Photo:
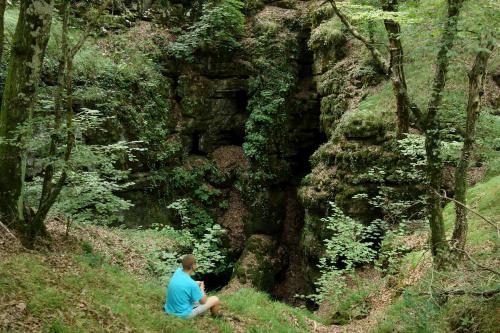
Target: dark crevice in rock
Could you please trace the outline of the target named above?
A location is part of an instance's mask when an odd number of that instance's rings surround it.
[[[313,79],[313,53],[308,49],[307,42],[311,31],[305,30],[300,37],[299,79],[297,85],[297,90],[293,97],[302,105],[297,111],[291,115],[291,120],[293,131],[291,144],[294,149],[294,154],[290,160],[291,170],[291,175],[284,187],[284,209],[283,226],[278,240],[286,255],[286,267],[276,275],[274,284],[271,293],[274,297],[291,304],[297,304],[302,303],[294,296],[311,292],[312,288],[302,273],[304,263],[300,242],[304,221],[305,212],[297,194],[297,190],[301,183],[302,178],[312,170],[309,159],[316,149],[326,141],[326,136],[320,131],[320,102]]]

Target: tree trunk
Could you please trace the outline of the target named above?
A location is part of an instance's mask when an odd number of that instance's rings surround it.
[[[489,37],[482,37],[481,48],[477,55],[473,66],[469,74],[469,93],[468,100],[464,142],[459,163],[455,173],[455,200],[466,206],[466,193],[468,185],[467,180],[467,172],[471,157],[475,139],[476,124],[480,111],[482,97],[487,63],[494,46],[493,38]],[[452,239],[454,247],[457,249],[459,254],[463,253],[466,241],[468,225],[467,220],[467,211],[465,207],[459,204],[455,204],[456,219]]]
[[[59,59],[57,82],[58,85],[54,99],[54,112],[55,116],[54,131],[51,138],[49,153],[51,160],[44,170],[44,181],[38,209],[30,224],[28,236],[31,244],[38,234],[45,229],[44,221],[51,208],[57,199],[62,189],[67,178],[67,171],[68,165],[75,142],[73,123],[73,61],[76,54],[83,46],[85,42],[90,35],[100,16],[112,0],[105,0],[98,10],[93,16],[91,21],[89,21],[84,32],[74,46],[70,47],[68,37],[69,8],[70,2],[65,0],[61,7],[62,23],[61,48],[61,55]],[[65,105],[66,117],[66,145],[64,155],[62,159],[63,163],[61,174],[56,182],[53,181],[54,171],[54,163],[57,158],[56,154],[57,146],[62,142],[59,131],[62,124],[63,93],[65,89],[66,93],[66,101]]]
[[[397,138],[402,139],[409,130],[409,100],[407,97],[407,85],[404,70],[404,56],[403,49],[400,37],[401,31],[399,23],[391,19],[384,19],[384,25],[388,34],[390,58],[389,67],[390,74],[397,107],[396,111],[398,120],[397,125]],[[384,11],[397,11],[398,0],[391,0],[383,5]]]
[[[0,214],[8,224],[15,222],[16,227],[20,228],[24,227],[24,208],[23,195],[26,164],[26,155],[24,147],[25,132],[19,127],[28,125],[31,120],[33,106],[36,96],[36,90],[40,77],[40,73],[49,36],[52,12],[52,0],[22,0],[20,4],[20,13],[13,41],[9,67],[4,89],[0,114],[0,171]]]
[[[44,170],[44,180],[42,188],[42,192],[40,202],[43,202],[48,196],[52,188],[52,182],[54,170],[54,163],[57,159],[56,154],[57,148],[61,141],[61,136],[62,112],[63,96],[65,84],[65,76],[68,51],[68,30],[69,20],[68,1],[63,1],[60,10],[60,14],[62,18],[61,41],[61,53],[59,57],[57,75],[57,85],[54,98],[54,129],[51,137],[51,141],[49,149],[49,161]]]
[[[4,18],[6,6],[6,0],[0,0],[0,62],[1,62],[3,54],[4,46]]]
[[[450,55],[450,50],[452,49],[457,32],[457,26],[460,10],[463,4],[463,0],[448,0],[448,13],[437,57],[437,66],[425,124],[425,143],[427,162],[427,170],[428,184],[430,188],[427,201],[430,228],[431,232],[431,250],[435,260],[436,265],[439,269],[446,264],[449,248],[446,241],[444,224],[443,219],[441,198],[439,194],[442,184],[442,171],[443,165],[440,155],[440,130],[437,117],[437,112],[441,105],[442,99],[442,93],[444,89],[449,65]]]

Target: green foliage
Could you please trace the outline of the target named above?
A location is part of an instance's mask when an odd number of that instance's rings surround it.
[[[206,232],[200,241],[195,242],[194,247],[192,252],[197,259],[197,274],[216,273],[220,273],[227,269],[228,267],[227,263],[225,263],[226,255],[222,245],[221,239],[225,232],[220,225],[216,224],[206,228]]]
[[[222,192],[221,191],[217,189],[209,188],[206,184],[202,184],[198,189],[196,189],[194,193],[197,199],[204,203],[209,204],[213,204],[216,199],[220,196]]]
[[[149,38],[144,38],[132,44],[129,38],[135,38],[138,28],[133,28],[127,33],[133,37],[125,35],[112,36],[98,40],[99,44],[94,41],[86,43],[75,57],[74,68],[75,101],[85,107],[98,110],[106,117],[113,117],[104,122],[100,129],[88,134],[92,140],[100,143],[121,140],[124,136],[129,140],[141,141],[143,146],[148,149],[141,152],[135,152],[147,166],[161,165],[170,161],[181,153],[182,147],[172,134],[175,126],[171,112],[172,107],[170,99],[170,81],[161,74],[161,68],[157,62],[161,54],[160,47],[153,42],[155,34]],[[105,137],[101,133],[101,129],[107,129]]]
[[[325,240],[325,254],[320,260],[318,266],[321,272],[321,276],[316,282],[316,294],[307,296],[316,302],[320,302],[327,299],[330,303],[334,304],[341,299],[343,292],[347,286],[346,277],[353,274],[356,266],[371,263],[375,257],[376,253],[372,247],[373,243],[366,239],[375,231],[375,226],[365,226],[355,221],[351,218],[345,215],[334,203],[330,203],[330,213],[328,217],[322,219],[332,236]]]
[[[264,183],[287,174],[289,166],[283,157],[287,155],[287,122],[291,106],[287,101],[294,88],[297,78],[297,67],[285,56],[276,57],[276,53],[296,55],[298,51],[297,41],[291,36],[273,26],[257,25],[254,32],[256,36],[252,40],[253,64],[260,74],[249,79],[249,93],[250,97],[247,108],[250,114],[246,127],[245,143],[243,147],[245,154],[249,159],[252,167],[251,177],[255,183]]]
[[[130,171],[117,169],[117,165],[124,160],[133,160],[134,142],[118,142],[113,144],[103,145],[84,144],[82,136],[91,131],[99,128],[106,119],[99,111],[85,109],[76,116],[74,122],[75,129],[79,134],[76,139],[76,146],[73,150],[70,161],[65,166],[61,158],[55,159],[39,158],[47,153],[48,139],[44,136],[35,136],[30,141],[30,156],[37,157],[41,167],[45,167],[50,162],[56,170],[55,180],[59,178],[62,167],[67,167],[67,181],[49,214],[51,216],[61,215],[66,219],[79,223],[109,224],[121,222],[122,217],[119,213],[133,206],[130,202],[119,197],[117,193],[129,187],[132,183],[127,181]],[[43,180],[38,176],[32,181],[27,183],[26,193],[27,197],[27,204],[35,207],[41,194]],[[58,156],[63,155],[62,150]]]
[[[174,209],[179,215],[181,219],[182,229],[177,232],[177,238],[182,240],[177,250],[184,254],[192,253],[196,256],[198,264],[197,273],[201,274],[212,273],[219,273],[227,269],[227,265],[223,264],[226,257],[226,250],[223,245],[222,241],[225,231],[220,225],[214,223],[211,217],[203,210],[192,204],[189,199],[178,199],[168,206],[169,209]],[[157,255],[161,260],[160,269],[154,268],[161,275],[172,268],[173,260],[180,257],[178,253],[170,250],[160,251]],[[166,226],[157,228],[162,232],[168,231],[174,232],[171,227]]]
[[[168,45],[167,52],[172,56],[183,61],[194,62],[196,51],[213,52],[216,54],[224,56],[240,48],[239,38],[243,36],[244,32],[244,24],[245,18],[241,11],[244,5],[242,1],[238,0],[216,0],[204,3],[200,19],[193,24],[187,32],[181,34],[175,41]]]
[[[211,227],[214,225],[214,221],[208,212],[204,209],[195,204],[191,199],[183,198],[184,199],[179,199],[170,204],[167,208],[175,210],[179,216],[181,220],[181,226],[187,230],[189,230],[198,237],[201,237],[204,233],[206,229]]]
[[[424,181],[425,179],[424,168],[426,164],[425,146],[424,143],[425,139],[422,135],[408,134],[405,138],[397,141],[397,150],[407,161],[407,167],[397,169],[396,172],[401,179],[407,179],[417,181]]]
[[[384,319],[375,328],[373,332],[495,332],[499,324],[498,317],[495,312],[498,308],[499,300],[498,295],[488,298],[471,295],[439,295],[439,291],[448,290],[478,291],[498,289],[499,280],[497,275],[482,269],[466,259],[450,269],[437,272],[433,270],[429,262],[421,262],[430,259],[429,253],[425,259],[425,250],[407,253],[403,258],[403,263],[411,263],[400,265],[400,272],[393,278],[400,279],[417,274],[424,275],[410,287],[405,288],[402,298],[396,300],[390,307]],[[468,253],[482,266],[493,267],[498,253],[496,246],[498,242],[498,236],[493,227],[474,214],[469,214]],[[496,176],[485,183],[481,183],[470,189],[467,194],[467,202],[471,205],[481,214],[491,218],[500,214],[500,209],[497,203],[500,189],[500,176]],[[453,228],[454,218],[454,207],[451,202],[444,210],[445,226],[449,232]]]

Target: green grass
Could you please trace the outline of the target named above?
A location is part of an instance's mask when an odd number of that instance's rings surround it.
[[[54,332],[95,332],[104,330],[121,331],[128,329],[139,332],[199,332],[208,330],[212,332],[233,332],[234,328],[228,320],[211,318],[206,316],[190,320],[184,320],[165,315],[162,310],[165,297],[165,287],[136,277],[115,266],[107,265],[96,259],[94,254],[76,255],[64,258],[54,255],[47,256],[31,253],[21,253],[0,262],[0,293],[5,303],[26,303],[27,318],[35,318],[42,321],[44,330]],[[308,332],[305,316],[312,316],[309,312],[271,300],[268,295],[251,289],[241,289],[234,293],[221,296],[224,312],[230,316],[238,318],[238,324],[247,332]]]
[[[400,10],[403,14],[401,37],[405,54],[405,69],[409,94],[425,113],[430,96],[435,67],[435,63],[442,29],[442,23],[445,16],[445,2],[436,0],[421,0],[417,6],[414,2],[400,5]],[[480,0],[465,3],[459,22],[459,33],[454,47],[445,90],[443,94],[443,102],[439,117],[447,131],[446,140],[456,140],[458,134],[464,126],[468,87],[468,74],[476,54],[478,45],[478,37],[472,33],[464,33],[464,31],[480,31],[483,27],[491,30],[499,19],[498,5],[493,5],[490,0]],[[490,106],[485,104],[478,122],[477,139],[480,145],[477,158],[487,164],[498,157],[500,122],[500,118]],[[390,80],[386,81],[377,93],[370,95],[360,103],[359,109],[371,111],[378,116],[383,115],[387,122],[395,122],[395,101]],[[500,52],[493,52],[488,64],[488,72],[493,73],[497,72],[500,65]],[[387,41],[382,22],[378,20],[374,27],[380,45],[385,45]],[[381,46],[380,50],[384,52],[385,48]],[[496,11],[490,8],[496,6]],[[481,9],[488,7],[492,10]]]
[[[500,215],[500,176],[496,176],[485,182],[476,185],[468,190],[467,195],[467,205],[489,219],[497,222]],[[498,241],[491,225],[487,224],[477,215],[469,212],[468,217],[469,223],[468,244],[473,245],[479,245],[487,240]],[[443,211],[446,229],[449,231],[452,229],[455,217],[454,212],[454,205],[448,204]]]
[[[488,298],[466,295],[443,298],[435,295],[431,297],[419,294],[423,292],[446,290],[457,290],[476,291],[498,289],[500,285],[500,281],[497,275],[479,268],[465,258],[463,263],[444,272],[439,272],[429,269],[425,272],[423,277],[413,286],[405,289],[403,296],[393,303],[389,309],[384,320],[378,324],[374,332],[496,332],[500,322],[497,312],[500,307],[500,299],[498,295]],[[469,230],[467,242],[467,250],[473,258],[484,266],[492,266],[499,255],[498,238],[494,228],[476,215],[469,213]],[[500,176],[496,176],[485,182],[477,185],[469,190],[467,194],[468,205],[481,214],[497,223],[500,215]],[[425,254],[421,251],[409,253],[403,261],[403,276],[411,273]],[[454,208],[453,204],[448,204],[444,211],[445,222],[448,233],[452,231],[454,219]]]

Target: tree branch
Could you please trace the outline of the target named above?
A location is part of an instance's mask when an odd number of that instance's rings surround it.
[[[467,251],[454,247],[453,249],[456,251],[463,253],[469,260],[477,266],[483,269],[484,270],[491,272],[497,275],[500,275],[500,272],[497,271],[491,268],[484,266],[480,264],[474,259],[473,259]]]
[[[499,228],[497,224],[476,211],[465,205],[461,202],[456,200],[456,199],[448,197],[444,191],[444,195],[439,194],[438,192],[433,189],[432,189],[436,195],[437,195],[442,198],[453,202],[463,207],[469,211],[473,213],[479,217],[492,226],[496,228],[498,234],[499,232]]]
[[[367,47],[371,54],[374,60],[380,68],[386,75],[390,75],[390,69],[388,63],[370,40],[364,36],[351,24],[349,20],[338,8],[334,0],[328,0],[331,5],[333,10],[337,17],[341,20],[344,25],[353,36],[360,41]]]
[[[90,35],[92,30],[97,23],[102,13],[109,5],[113,0],[105,0],[101,6],[99,8],[97,13],[93,15],[93,19],[88,23],[83,34],[81,36],[77,43],[71,48],[70,49],[68,53],[68,58],[72,59],[81,48],[85,42],[86,40]]]
[[[499,293],[500,293],[500,288],[498,289],[489,290],[483,291],[478,291],[456,290],[450,290],[432,293],[428,292],[421,292],[417,295],[431,295],[429,296],[437,295],[441,296],[460,295],[470,295],[475,296],[486,297],[487,298],[492,297]]]
[[[8,235],[12,237],[12,238],[17,240],[17,238],[10,230],[10,229],[1,222],[0,221],[0,226],[5,230]]]

